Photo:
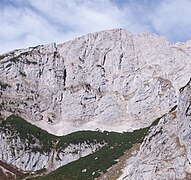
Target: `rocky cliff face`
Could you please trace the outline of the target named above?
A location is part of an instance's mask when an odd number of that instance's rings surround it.
[[[18,117],[14,116],[10,116],[7,120],[1,121],[0,124],[0,160],[6,163],[18,168],[23,171],[28,172],[46,169],[47,171],[52,171],[60,167],[78,159],[84,157],[97,151],[107,144],[103,141],[89,140],[88,138],[79,140],[76,136],[75,140],[71,137],[59,137],[49,134],[45,131],[42,131],[41,129],[31,125]]]
[[[12,113],[17,113],[31,122],[44,129],[54,134],[61,135],[76,131],[83,129],[102,129],[118,131],[124,131],[147,126],[155,119],[165,114],[178,103],[179,92],[178,90],[186,84],[191,76],[191,63],[190,59],[191,53],[191,42],[179,43],[172,45],[163,37],[149,34],[132,34],[122,29],[113,29],[115,30],[105,31],[88,35],[60,45],[52,44],[14,51],[0,56],[0,101],[1,115],[6,117]]]
[[[123,175],[118,180],[127,179],[141,179],[145,180],[158,179],[191,179],[191,142],[190,144],[191,133],[190,129],[191,123],[191,80],[186,86],[180,89],[180,94],[178,106],[177,108],[173,110],[162,118],[160,120],[159,124],[152,129],[149,134],[145,139],[141,146],[139,151],[129,159],[128,158],[126,167],[123,171]]]
[[[133,152],[132,157],[128,158],[122,176],[118,179],[191,179],[191,145],[190,141],[191,101],[191,60],[191,41],[171,45],[164,37],[148,34],[132,34],[122,29],[117,29],[92,34],[58,45],[54,44],[44,45],[26,49],[16,50],[0,56],[0,117],[7,117],[11,114],[18,114],[34,124],[56,135],[61,135],[80,130],[91,130],[102,129],[116,131],[129,131],[149,126],[155,119],[160,118],[159,123],[151,126],[149,133],[137,152]],[[107,144],[105,141],[94,142],[87,141],[87,137],[81,141],[81,137],[76,141],[72,142],[70,138],[54,136],[31,125],[21,124],[25,121],[20,122],[10,121],[0,121],[0,159],[7,164],[11,164],[25,171],[33,171],[45,169],[52,171],[70,162],[93,153]]]
[[[11,137],[9,137],[5,138],[5,134],[1,134],[0,138],[1,142],[0,151],[1,151],[0,158],[4,163],[10,164],[18,168],[23,171],[28,172],[29,172],[46,169],[50,172],[55,170],[60,167],[69,163],[77,160],[82,157],[84,157],[95,152],[105,145],[98,143],[99,144],[93,143],[87,144],[86,142],[77,144],[71,144],[65,148],[60,148],[60,150],[53,149],[49,152],[43,152],[33,151],[33,147],[29,146],[29,144],[26,140],[26,142],[21,141],[19,138],[14,138],[11,142],[7,139]]]

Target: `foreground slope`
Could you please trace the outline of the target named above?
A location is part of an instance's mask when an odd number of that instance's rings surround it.
[[[11,113],[15,113],[53,134],[61,135],[80,130],[90,130],[101,129],[117,131],[123,131],[135,129],[148,126],[156,119],[166,113],[177,104],[179,93],[178,89],[186,84],[191,76],[191,63],[190,59],[191,53],[191,42],[179,43],[172,45],[164,38],[151,34],[132,34],[122,29],[115,29],[91,34],[87,35],[59,45],[54,44],[39,46],[32,48],[17,50],[0,56],[0,112],[3,117],[8,117]]]
[[[64,165],[83,157],[93,153],[101,148],[106,145],[106,141],[104,139],[102,134],[98,132],[90,132],[92,131],[74,133],[66,136],[60,136],[62,137],[55,136],[27,122],[23,119],[18,116],[12,115],[7,118],[8,119],[0,121],[0,142],[1,140],[0,149],[0,160],[8,164],[14,165],[16,167],[26,172],[30,172],[45,169],[50,172]]]
[[[191,125],[191,79],[188,84],[184,87],[180,89],[180,95],[179,100],[178,107],[166,115],[162,118],[157,126],[153,127],[150,133],[145,139],[136,155],[128,159],[127,160],[126,168],[123,171],[123,175],[118,180],[124,180],[129,179],[133,180],[140,179],[144,180],[161,179],[169,180],[170,179],[181,179],[179,180],[187,179],[191,179],[191,141],[190,143],[191,135],[190,127]]]
[[[43,130],[27,122],[18,116],[12,115],[0,122],[0,164],[4,169],[8,169],[15,177],[20,176],[20,179],[32,177],[47,174],[49,175],[38,178],[43,179],[66,179],[93,179],[99,176],[107,170],[111,166],[116,163],[116,161],[125,151],[133,146],[133,144],[142,142],[150,127],[137,130],[133,132],[115,133],[117,132],[83,131],[75,132],[65,136],[57,136],[50,134]]]

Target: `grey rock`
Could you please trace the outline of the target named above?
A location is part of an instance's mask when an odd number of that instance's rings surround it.
[[[32,123],[56,135],[61,135],[80,130],[94,130],[98,128],[102,130],[115,131],[119,132],[136,129],[150,125],[152,121],[166,113],[178,103],[179,89],[185,85],[191,76],[191,65],[190,61],[191,51],[191,42],[179,43],[171,45],[165,38],[152,34],[132,34],[123,29],[116,29],[90,34],[59,45],[54,44],[44,45],[26,49],[16,50],[0,56],[0,80],[1,84],[0,97],[0,115],[6,117],[12,113],[18,114]]]
[[[131,179],[132,180],[136,179],[145,180],[162,179],[166,180],[173,179],[191,179],[191,145],[190,141],[191,133],[190,129],[191,125],[191,116],[190,112],[191,102],[191,79],[188,84],[184,87],[180,89],[180,93],[178,107],[161,118],[159,124],[153,128],[145,139],[140,148],[133,156],[128,159],[122,175],[119,180]]]

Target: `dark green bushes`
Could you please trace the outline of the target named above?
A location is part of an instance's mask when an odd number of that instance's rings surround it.
[[[2,121],[2,122],[0,127],[4,129],[5,132],[5,130],[9,130],[12,132],[16,133],[23,141],[28,140],[29,144],[33,144],[38,140],[42,146],[41,151],[44,152],[50,152],[53,146],[53,142],[56,140],[56,136],[53,135],[48,133],[44,130],[41,129],[36,126],[29,123],[22,118],[18,116],[14,115],[10,115],[6,120]]]
[[[70,135],[65,136],[69,138],[71,138],[72,142],[75,138],[77,141],[75,142],[78,142],[78,140],[86,140],[87,142],[87,138],[90,142],[94,142],[95,138],[96,139],[98,143],[103,141],[107,143],[105,146],[95,153],[79,159],[79,160],[72,162],[66,165],[59,168],[55,171],[43,177],[40,177],[36,179],[49,180],[63,180],[61,179],[68,180],[74,179],[79,180],[92,180],[100,176],[101,173],[105,173],[108,168],[115,164],[117,159],[121,156],[123,155],[124,151],[131,148],[133,144],[142,142],[145,136],[149,129],[149,127],[143,129],[137,130],[133,132],[115,133],[117,132],[100,132],[84,131],[73,133]],[[87,170],[84,173],[83,170]],[[80,137],[79,139],[77,138]]]
[[[2,122],[1,121],[0,130],[14,132],[24,141],[29,141],[33,146],[37,140],[42,146],[42,148],[38,147],[30,146],[33,147],[32,151],[39,152],[49,152],[54,149],[59,152],[70,144],[81,144],[85,142],[88,144],[91,143],[100,143],[105,145],[101,149],[94,153],[59,168],[55,171],[47,175],[40,177],[35,179],[54,180],[63,180],[61,179],[70,180],[75,179],[79,180],[90,179],[90,180],[100,176],[101,173],[105,173],[108,168],[115,164],[117,159],[122,156],[125,150],[129,149],[136,143],[141,143],[151,127],[157,125],[160,119],[160,118],[153,122],[151,126],[143,129],[136,130],[132,132],[127,132],[121,133],[111,132],[103,131],[105,132],[95,131],[81,131],[75,132],[65,136],[55,136],[29,123],[20,117],[15,115],[12,115]]]

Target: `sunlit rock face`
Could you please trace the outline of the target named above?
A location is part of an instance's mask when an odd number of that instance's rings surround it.
[[[7,130],[3,131],[0,127],[0,160],[8,164],[10,164],[26,172],[31,171],[35,171],[45,169],[49,171],[49,172],[53,171],[58,168],[69,163],[77,160],[90,154],[92,154],[102,148],[105,144],[104,142],[100,143],[90,143],[84,142],[76,144],[71,143],[65,147],[61,147],[58,149],[51,147],[50,151],[43,151],[42,145],[39,139],[34,138],[34,144],[30,143],[31,139],[26,139],[24,140],[19,137],[19,133],[12,132]]]
[[[140,148],[131,158],[127,159],[126,167],[124,168],[123,173],[119,180],[134,179],[152,180],[153,179],[181,179],[179,180],[187,179],[191,179],[191,142],[190,144],[191,133],[190,129],[191,123],[191,80],[186,86],[180,89],[180,93],[178,107],[161,118],[159,124],[152,129],[149,134],[145,139]]]
[[[67,134],[74,131],[83,130],[90,130],[101,129],[117,131],[123,131],[136,129],[147,126],[154,120],[166,113],[178,103],[179,89],[186,84],[191,76],[191,42],[179,43],[172,45],[165,38],[150,34],[132,34],[122,29],[115,29],[87,35],[59,45],[54,44],[38,46],[34,48],[16,50],[0,56],[0,80],[1,90],[0,89],[1,116],[7,116],[12,113],[16,113],[49,132],[59,135]]]

